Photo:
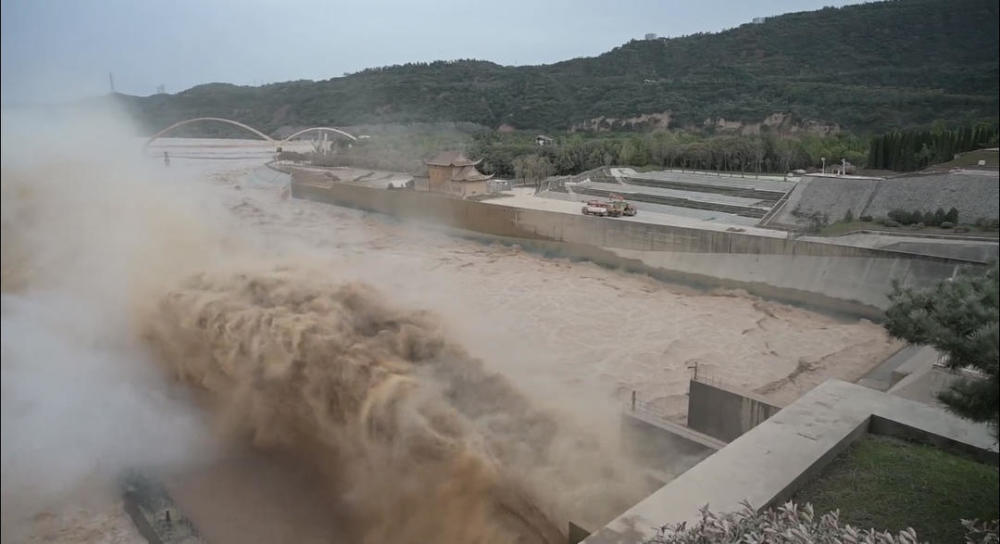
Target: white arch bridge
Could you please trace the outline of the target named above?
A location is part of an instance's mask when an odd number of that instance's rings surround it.
[[[198,117],[177,122],[161,130],[150,137],[144,145],[144,149],[158,139],[165,136],[172,131],[182,126],[195,123],[210,122],[229,124],[245,130],[259,137],[266,143],[273,143],[280,147],[283,144],[297,137],[310,133],[333,133],[347,138],[353,141],[357,141],[356,137],[345,131],[334,127],[313,127],[304,129],[296,132],[280,140],[274,139],[262,132],[250,126],[240,122],[228,119],[216,117]]]

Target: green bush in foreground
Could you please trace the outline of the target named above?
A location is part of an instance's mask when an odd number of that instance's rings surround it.
[[[911,527],[897,533],[878,532],[873,529],[862,530],[840,522],[837,510],[816,517],[811,504],[800,506],[789,502],[780,507],[757,513],[747,502],[740,511],[721,515],[710,512],[707,506],[701,509],[702,518],[698,523],[688,527],[685,523],[665,526],[659,529],[659,534],[646,544],[742,544],[746,543],[803,544],[836,544],[845,543],[868,544],[917,544],[921,542]]]
[[[802,506],[789,502],[776,509],[770,509],[757,513],[747,502],[739,512],[721,515],[713,513],[706,506],[701,509],[702,519],[697,523],[688,527],[686,523],[665,526],[659,529],[657,535],[646,544],[747,544],[758,543],[781,544],[838,544],[842,543],[863,544],[917,544],[921,542],[913,528],[908,528],[896,534],[880,532],[873,529],[863,530],[839,522],[839,512],[829,512],[817,518],[810,503]],[[982,522],[975,520],[962,520],[966,533],[965,544],[998,544],[998,521]]]

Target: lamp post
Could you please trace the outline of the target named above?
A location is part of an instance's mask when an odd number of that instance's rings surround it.
[[[821,157],[822,165],[822,173],[825,174],[825,157]]]

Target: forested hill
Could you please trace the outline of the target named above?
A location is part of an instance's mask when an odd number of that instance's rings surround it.
[[[668,123],[671,128],[722,126],[719,121],[758,123],[771,116],[771,123],[837,126],[860,134],[928,125],[939,119],[952,124],[998,118],[998,0],[897,0],[783,15],[718,33],[631,42],[599,56],[569,60],[550,65],[507,67],[484,61],[431,62],[372,69],[323,81],[298,81],[251,87],[217,84],[201,85],[177,94],[142,97],[119,96],[148,131],[194,116],[219,116],[239,120],[268,132],[287,126],[344,125],[430,121],[467,121],[487,126],[558,130],[580,125],[621,128],[622,120],[645,114],[669,112],[633,128]]]

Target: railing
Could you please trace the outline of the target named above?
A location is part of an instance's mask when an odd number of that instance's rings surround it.
[[[790,194],[793,190],[789,190],[781,197],[762,219],[758,222],[758,226],[765,227],[781,210],[787,203]]]
[[[659,422],[670,423],[670,420],[665,412],[657,408],[651,403],[637,399],[637,391],[632,391],[632,395],[626,406],[626,411],[641,418]]]
[[[726,442],[694,430],[681,423],[671,421],[665,414],[650,403],[639,400],[634,390],[625,409],[625,411],[629,416],[686,440],[714,450],[718,450],[726,446]]]
[[[639,416],[652,418],[653,420],[666,422],[670,421],[668,415],[663,411],[657,408],[650,402],[638,398],[638,392],[632,389],[630,397],[626,400],[624,408],[625,411]],[[691,372],[691,380],[707,384],[718,386],[727,389],[743,389],[734,386],[722,377],[713,371],[700,367],[696,361],[687,367]]]
[[[787,181],[790,176],[796,178],[801,176],[791,176],[777,172],[753,172],[745,171],[741,172],[733,171],[708,170],[676,168],[663,168],[650,171],[655,171],[709,175],[719,177],[746,178],[751,178],[778,181]],[[635,170],[640,173],[645,171]]]

